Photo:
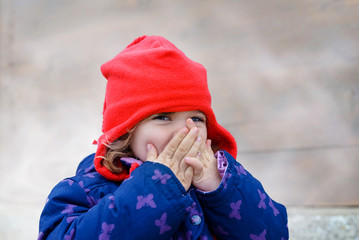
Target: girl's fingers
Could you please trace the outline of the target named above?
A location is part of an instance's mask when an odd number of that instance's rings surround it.
[[[191,147],[188,151],[187,154],[182,157],[197,157],[198,153],[199,155],[200,146],[202,145],[202,141],[201,137],[198,136],[194,142]],[[179,165],[180,169],[184,169],[189,165],[185,162],[187,161],[180,161]]]
[[[192,146],[197,138],[199,133],[199,130],[196,126],[194,129],[193,127],[190,131],[184,138],[177,148],[174,154],[173,155],[172,159],[179,162],[186,156],[192,147]]]
[[[204,167],[202,163],[198,158],[194,157],[186,157],[184,160],[187,164],[193,168],[193,175],[195,179],[200,179],[203,173],[203,169]]]
[[[198,136],[191,147],[186,155],[188,157],[197,157],[198,154],[200,154],[200,150],[203,144],[202,145],[203,141],[202,138],[199,136]]]
[[[186,124],[189,129],[191,129],[195,127],[196,127],[196,126],[192,119],[190,118],[186,120]]]
[[[212,142],[209,138],[206,143],[207,148],[207,152],[208,151],[210,155],[214,155],[214,153],[212,147]]]
[[[204,167],[206,167],[210,166],[212,161],[214,161],[214,154],[211,145],[211,140],[208,139],[207,141],[200,146],[200,150],[201,156],[200,158]]]
[[[171,159],[177,150],[179,146],[183,140],[187,135],[188,131],[189,131],[188,128],[183,128],[175,135],[167,145],[161,154],[163,158],[167,159]]]
[[[165,158],[170,159],[176,158],[177,161],[179,161],[183,159],[183,158],[191,148],[192,145],[194,141],[198,135],[199,131],[192,119],[188,118],[186,122],[187,127],[182,129],[168,144],[161,155]]]
[[[188,183],[188,188],[185,190],[189,190],[188,189],[191,184],[192,180],[191,180],[193,177],[194,170],[191,166],[187,164],[187,168],[185,170],[184,176]]]
[[[200,150],[202,151],[200,152],[207,153],[213,153],[211,146],[211,139],[210,141],[209,139],[205,141],[203,145]]]
[[[157,154],[158,154],[156,149],[152,144],[148,144],[147,147],[147,161],[150,161],[155,162],[157,159]]]
[[[211,145],[212,143],[210,139],[209,138],[206,142],[207,149],[211,152],[209,153],[213,153]]]

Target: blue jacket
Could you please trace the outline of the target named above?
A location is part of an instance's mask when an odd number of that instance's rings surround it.
[[[228,153],[224,152],[228,165],[219,188],[213,192],[205,193],[193,188],[187,192],[169,168],[159,163],[145,162],[131,173],[131,177],[122,182],[115,182],[107,180],[96,172],[93,163],[94,154],[87,157],[80,163],[76,176],[64,180],[55,187],[50,194],[41,216],[39,239],[96,239],[103,240],[107,239],[132,240],[140,239],[157,240],[182,239],[220,240],[235,239],[263,240],[268,239],[282,240],[288,239],[287,218],[286,210],[284,206],[273,201],[265,192],[260,182],[253,177]]]

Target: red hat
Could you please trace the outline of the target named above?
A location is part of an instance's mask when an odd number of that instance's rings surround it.
[[[112,142],[125,134],[143,119],[157,113],[166,112],[174,112],[200,110],[207,116],[207,129],[208,137],[214,145],[228,152],[235,157],[237,153],[237,148],[235,140],[229,132],[217,123],[215,116],[211,107],[211,97],[208,89],[206,69],[202,65],[191,60],[181,51],[169,41],[159,36],[142,36],[133,41],[130,45],[111,60],[101,66],[102,75],[108,80],[107,84],[103,114],[103,124],[102,128],[103,134],[98,141],[98,146],[95,157],[95,169],[103,176],[111,180],[119,181],[128,177],[128,173],[114,174],[104,166],[102,157],[106,154],[106,143]]]

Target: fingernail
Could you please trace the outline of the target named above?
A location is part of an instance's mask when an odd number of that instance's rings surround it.
[[[200,132],[198,131],[200,130],[196,127],[192,130],[196,133]]]
[[[151,144],[147,144],[147,151],[150,151],[152,149],[152,145]]]
[[[201,140],[201,137],[197,137],[196,141],[199,142],[201,142],[202,138]]]
[[[188,132],[188,128],[184,128],[181,130],[183,133],[187,133]]]

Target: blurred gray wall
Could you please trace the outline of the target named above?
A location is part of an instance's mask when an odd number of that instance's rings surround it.
[[[38,219],[47,195],[55,184],[64,178],[74,174],[79,161],[97,149],[91,142],[101,134],[101,116],[106,82],[99,71],[100,65],[113,57],[137,37],[143,35],[162,35],[174,43],[192,59],[201,63],[207,68],[209,85],[213,98],[213,107],[219,122],[236,136],[239,150],[238,160],[261,181],[272,198],[289,206],[338,206],[359,205],[359,47],[359,2],[354,0],[332,1],[327,0],[309,1],[264,0],[260,1],[215,0],[203,1],[164,0],[90,1],[1,0],[0,5],[0,67],[0,108],[0,239],[33,239],[37,236]]]

